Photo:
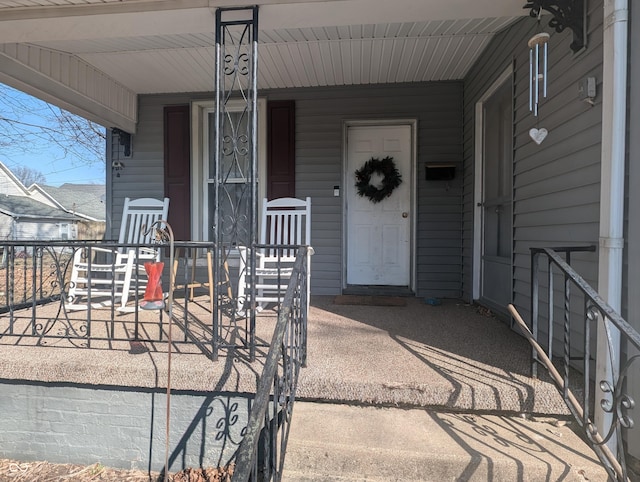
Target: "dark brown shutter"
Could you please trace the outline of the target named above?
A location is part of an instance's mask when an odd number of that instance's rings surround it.
[[[269,101],[267,107],[268,127],[267,146],[267,196],[269,200],[282,197],[295,197],[295,101]]]
[[[176,240],[191,240],[190,215],[190,112],[189,105],[183,106],[169,106],[164,108],[164,184],[165,196],[170,198],[168,221],[172,228]]]

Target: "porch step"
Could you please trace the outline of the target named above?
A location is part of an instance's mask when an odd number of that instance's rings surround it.
[[[283,482],[339,481],[492,481],[557,480],[581,482],[607,480],[607,475],[590,448],[571,430],[570,424],[558,419],[530,419],[503,416],[438,412],[422,409],[381,408],[305,402],[297,401],[294,406],[292,421],[286,455]]]

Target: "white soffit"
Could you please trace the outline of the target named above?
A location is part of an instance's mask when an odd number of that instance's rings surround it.
[[[281,88],[398,82],[449,80],[461,79],[495,33],[514,21],[513,16],[504,18],[414,22],[390,24],[259,30],[259,88]],[[213,90],[214,33],[198,33],[173,35],[85,40],[81,42],[68,40],[38,43],[44,47],[59,51],[70,52],[137,93],[189,92]]]
[[[506,0],[320,0],[298,3],[285,0],[261,0],[260,5],[259,30],[259,88],[277,88],[462,79],[494,34],[525,14],[520,1]],[[0,42],[32,45],[75,56],[137,94],[155,93],[209,91],[213,89],[214,13],[218,4],[241,4],[236,0],[0,0]]]

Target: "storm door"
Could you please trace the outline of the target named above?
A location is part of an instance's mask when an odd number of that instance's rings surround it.
[[[484,102],[483,123],[483,198],[481,203],[483,224],[482,235],[481,280],[481,290],[480,301],[499,312],[506,313],[508,304],[512,301],[512,295],[513,191],[513,100],[511,80],[505,82]]]

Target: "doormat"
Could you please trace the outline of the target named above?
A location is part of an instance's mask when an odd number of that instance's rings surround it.
[[[407,306],[406,298],[394,296],[352,295],[337,295],[334,300],[334,304],[339,305],[352,305],[375,306]]]

